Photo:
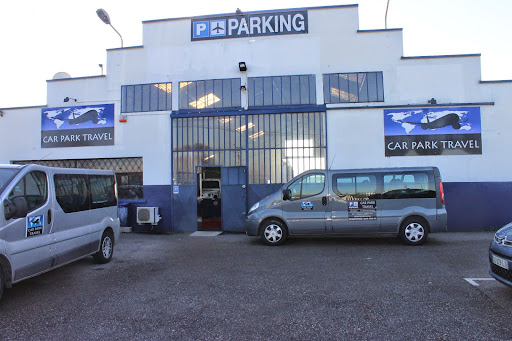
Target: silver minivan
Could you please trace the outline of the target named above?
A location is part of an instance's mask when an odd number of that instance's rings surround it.
[[[447,230],[447,213],[445,207],[443,185],[438,167],[411,167],[409,168],[386,168],[339,170],[310,170],[295,177],[287,183],[277,192],[256,203],[250,208],[246,221],[246,233],[250,236],[260,236],[262,241],[269,245],[280,245],[290,236],[315,235],[398,235],[406,244],[417,245],[425,242],[429,233]]]
[[[107,263],[112,259],[114,245],[120,236],[120,224],[118,216],[117,190],[115,176],[112,171],[54,168],[35,165],[0,165],[0,299],[4,288],[23,280],[56,268],[91,254],[97,263]]]

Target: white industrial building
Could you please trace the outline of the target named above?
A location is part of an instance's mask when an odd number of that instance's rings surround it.
[[[128,208],[128,224],[138,231],[154,230],[169,232],[215,229],[226,231],[243,231],[243,219],[248,207],[302,171],[314,168],[352,168],[418,166],[438,166],[441,172],[446,193],[449,231],[467,231],[494,228],[512,220],[508,205],[512,200],[512,176],[508,151],[512,80],[481,81],[480,55],[404,56],[402,29],[359,30],[357,5],[336,6],[233,13],[197,17],[144,21],[142,46],[108,49],[106,75],[90,77],[68,78],[61,73],[47,83],[47,105],[43,107],[3,108],[0,120],[1,163],[35,162],[61,166],[114,169],[117,173],[120,199]],[[153,224],[137,224],[137,207],[158,207],[161,219]]]

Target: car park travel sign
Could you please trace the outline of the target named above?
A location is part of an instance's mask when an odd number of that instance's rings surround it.
[[[386,156],[446,155],[482,154],[480,107],[442,107],[436,108],[384,109],[385,152]]]
[[[52,108],[42,109],[41,134],[41,148],[69,147],[90,146],[102,146],[114,144],[114,104],[105,104],[101,105],[76,106]]]

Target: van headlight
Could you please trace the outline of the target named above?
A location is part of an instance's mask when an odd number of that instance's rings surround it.
[[[259,206],[259,202],[255,203],[250,209],[249,208],[248,215],[255,211]]]

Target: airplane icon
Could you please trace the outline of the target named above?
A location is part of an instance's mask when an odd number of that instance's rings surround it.
[[[212,29],[212,33],[213,31],[217,31],[216,32],[218,35],[222,29],[223,32],[225,29],[219,25],[219,24],[218,22],[216,27]]]

